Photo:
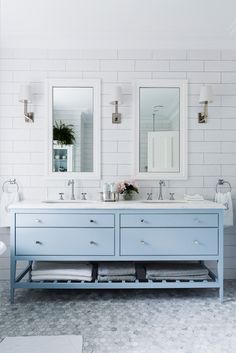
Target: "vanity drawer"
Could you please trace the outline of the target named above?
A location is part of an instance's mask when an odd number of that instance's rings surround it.
[[[54,256],[63,255],[85,256],[86,255],[114,255],[114,229],[107,228],[99,229],[88,229],[74,228],[51,228],[47,229],[43,228],[16,228],[16,255],[46,255],[44,256],[50,255]]]
[[[121,214],[121,227],[154,227],[218,227],[218,214],[125,214],[127,215]]]
[[[159,228],[154,229],[150,228],[143,229],[139,228],[132,229],[126,228],[121,230],[121,238],[120,242],[121,246],[120,255],[127,256],[127,255],[140,256],[151,255],[149,256],[167,255],[218,255],[218,230],[214,228],[205,228],[200,229],[194,228],[174,228],[176,229],[168,228],[165,229]]]
[[[92,228],[101,227],[114,227],[114,214],[98,214],[94,213],[84,214],[47,214],[33,213],[31,214],[16,214],[16,227],[88,227]]]

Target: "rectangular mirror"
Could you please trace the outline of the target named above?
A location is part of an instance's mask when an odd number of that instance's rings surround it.
[[[183,80],[174,81],[170,80],[146,80],[136,82],[135,93],[135,109],[137,121],[135,135],[135,150],[136,154],[135,163],[135,177],[138,179],[187,179],[187,81]]]
[[[48,85],[49,93],[49,155],[48,172],[50,176],[68,178],[84,178],[88,179],[100,177],[100,84],[100,80],[71,80],[56,80],[50,81]]]

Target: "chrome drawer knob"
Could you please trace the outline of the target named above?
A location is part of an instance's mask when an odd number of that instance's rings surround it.
[[[96,222],[92,219],[90,219],[90,223],[94,223]]]
[[[199,245],[199,241],[198,240],[194,240],[194,244],[197,245]]]
[[[145,245],[146,244],[144,240],[142,240],[139,242],[143,245]]]
[[[34,242],[38,245],[42,245],[43,243],[40,241],[36,241]]]
[[[142,224],[144,221],[144,219],[141,219]]]
[[[36,224],[37,223],[40,223],[41,221],[41,219],[35,219]]]
[[[96,242],[94,241],[90,241],[91,246],[92,245],[96,245]]]
[[[194,221],[195,223],[200,224],[201,222],[201,220],[197,218],[195,218]]]

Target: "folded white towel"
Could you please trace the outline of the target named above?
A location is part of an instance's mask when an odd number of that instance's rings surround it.
[[[2,194],[1,200],[0,203],[0,227],[9,227],[11,223],[11,217],[9,207],[12,204],[20,201],[20,197],[19,192],[15,191],[16,192],[10,192],[4,191]]]
[[[44,276],[45,275],[51,276],[55,275],[60,276],[84,276],[91,277],[93,268],[92,264],[87,263],[67,262],[53,262],[45,261],[47,262],[39,261],[35,261],[32,266],[32,274],[35,275],[40,275]]]
[[[226,227],[233,226],[233,208],[231,192],[221,193],[222,192],[217,192],[215,195],[215,202],[219,203],[225,206],[224,215],[224,226]]]
[[[35,274],[37,275],[32,274],[31,277],[32,280],[35,281],[53,280],[66,280],[83,281],[88,281],[86,282],[92,281],[92,276],[73,275],[54,275],[56,274],[48,275],[50,274],[39,275]]]
[[[204,199],[204,197],[203,196],[198,194],[190,195],[185,194],[184,197],[185,200],[188,201],[203,201]]]
[[[1,255],[5,252],[7,248],[5,244],[5,242],[4,244],[1,240],[0,243],[0,255]]]

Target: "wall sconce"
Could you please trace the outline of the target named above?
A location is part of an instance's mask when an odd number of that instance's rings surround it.
[[[198,113],[198,123],[205,123],[207,122],[208,114],[208,103],[214,102],[213,101],[213,96],[211,86],[202,85],[200,92],[199,103],[203,103],[204,105],[204,112],[202,113]]]
[[[19,102],[22,102],[24,105],[24,112],[25,122],[34,122],[34,113],[32,112],[28,112],[27,109],[28,103],[31,102],[31,97],[30,86],[28,85],[23,85],[25,86],[21,86],[19,98]]]
[[[116,86],[113,90],[112,94],[112,98],[110,103],[113,105],[115,105],[115,111],[116,112],[112,113],[112,123],[121,123],[121,113],[118,112],[118,104],[121,104],[122,102],[122,91],[120,86]]]

